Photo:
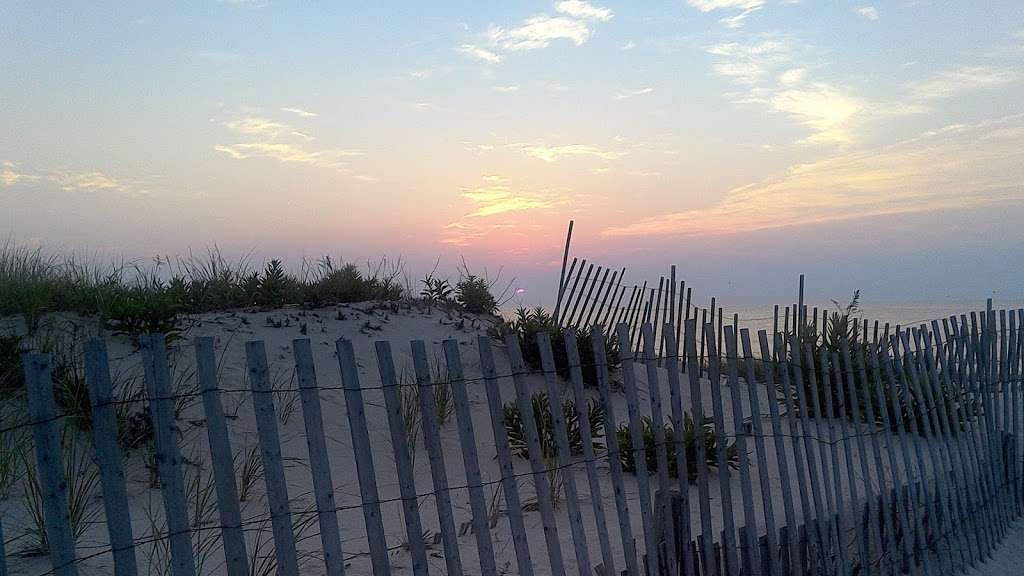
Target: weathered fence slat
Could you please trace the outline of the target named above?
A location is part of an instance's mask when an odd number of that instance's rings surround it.
[[[847,522],[846,507],[842,487],[842,480],[836,431],[837,423],[842,429],[840,433],[844,447],[849,447],[846,429],[842,424],[845,419],[845,414],[842,410],[842,402],[837,408],[833,392],[830,377],[827,352],[823,346],[819,351],[819,363],[821,374],[822,391],[825,397],[824,399],[828,429],[828,440],[835,495],[835,519],[834,526],[836,533],[835,543],[838,560],[838,572],[845,575],[849,572],[848,561],[846,554],[845,537],[847,530]],[[838,368],[838,364],[834,363],[836,384],[836,389],[841,389],[838,381],[842,380],[842,375]],[[856,500],[851,498],[854,510],[856,510]],[[856,517],[854,513],[854,524],[856,527]],[[855,535],[859,535],[855,530]]]
[[[418,576],[428,574],[428,565],[414,477],[414,470],[410,451],[415,449],[415,444],[408,438],[402,416],[402,401],[400,397],[400,384],[396,375],[390,343],[386,341],[376,341],[375,348],[379,371],[395,461],[410,553],[413,573]],[[412,435],[418,433],[413,428]]]
[[[740,533],[745,540],[744,544],[747,569],[743,573],[759,576],[761,572],[761,563],[759,558],[758,531],[754,509],[751,474],[749,469],[747,435],[739,382],[738,366],[737,325],[725,326],[725,339],[728,383],[730,394],[735,442],[739,456],[740,487],[744,513],[744,525]],[[751,411],[751,420],[758,419],[760,415]]]
[[[791,380],[791,368],[795,374],[796,369],[793,365],[799,358],[795,358],[792,364],[787,358],[785,338],[781,333],[776,340],[776,349],[784,349],[779,355],[780,359],[779,372],[781,376],[782,391],[787,420],[787,436],[790,437],[801,512],[800,528],[805,529],[805,519],[815,516],[811,506],[810,495],[807,484],[808,479],[805,473],[806,466],[801,437],[802,429],[798,427],[797,420],[796,392],[791,390],[797,386],[802,386],[802,382],[798,380],[795,385]],[[796,524],[790,524],[792,530],[791,539],[796,546],[795,563],[800,567],[804,567],[808,563],[806,533],[799,532]]]
[[[427,356],[425,343],[421,340],[411,341],[411,347],[418,390],[418,398],[424,443],[428,456],[440,529],[444,551],[445,562],[449,573],[456,574],[462,573],[462,564],[453,514],[444,454],[440,437],[440,426],[434,399],[434,386],[446,385],[444,382],[433,382]],[[367,452],[370,447],[367,441]]]
[[[668,445],[665,439],[665,428],[658,366],[660,362],[655,356],[655,340],[654,331],[651,325],[645,325],[642,329],[644,362],[646,371],[651,412],[652,430],[656,459],[659,496],[655,500],[655,519],[663,524],[659,528],[666,536],[665,556],[666,566],[661,570],[667,572],[672,570],[676,567],[675,528],[671,520],[671,505],[669,479]],[[671,324],[666,324],[662,331],[662,335],[671,330]],[[661,554],[651,561],[656,568]]]
[[[150,415],[153,423],[155,455],[163,500],[172,561],[171,568],[174,576],[190,576],[195,574],[195,563],[193,557],[183,478],[182,461],[177,440],[179,432],[174,413],[174,401],[170,389],[170,373],[166,356],[165,337],[159,333],[142,336],[142,350],[144,369],[144,377],[149,403]]]
[[[442,344],[444,351],[448,373],[448,381],[452,391],[469,495],[474,535],[476,540],[481,573],[488,574],[496,572],[494,553],[488,522],[488,514],[484,495],[476,446],[476,436],[474,431],[461,358],[457,340],[447,339]]]
[[[831,515],[822,496],[822,490],[818,467],[817,456],[814,446],[818,435],[810,431],[810,418],[803,370],[807,369],[807,383],[811,389],[815,389],[813,366],[814,364],[813,356],[809,356],[801,348],[801,340],[795,333],[792,337],[791,353],[794,370],[794,381],[801,422],[800,432],[804,442],[804,454],[807,466],[806,468],[815,512],[805,516],[805,522],[810,522],[812,518],[826,519]],[[822,522],[815,522],[807,530],[818,555],[823,557],[828,541],[828,536],[822,529]],[[808,357],[802,359],[801,354]]]
[[[683,574],[695,574],[696,564],[690,543],[692,539],[691,522],[691,509],[689,495],[689,465],[687,459],[686,441],[684,433],[685,427],[678,353],[680,348],[676,338],[677,331],[667,330],[664,337],[669,354],[665,362],[669,387],[673,426],[680,508],[678,519],[676,540],[681,543],[680,550],[682,561]],[[687,321],[683,317],[679,321]]]
[[[716,559],[712,554],[714,537],[712,526],[710,502],[709,474],[705,442],[695,441],[695,461],[697,470],[698,498],[701,527],[700,542],[700,556],[705,575],[718,576],[719,572]],[[698,438],[703,436],[705,419],[700,378],[700,366],[696,342],[697,328],[695,319],[690,319],[687,324],[685,350],[688,366],[687,368],[693,426]]]
[[[637,551],[631,523],[631,518],[625,493],[621,455],[622,448],[618,442],[616,433],[617,425],[611,389],[610,377],[605,346],[605,337],[601,328],[595,325],[591,334],[591,342],[595,360],[599,392],[604,414],[604,424],[608,461],[619,525],[619,530],[627,572],[631,576],[639,576],[640,572],[637,561]]]
[[[117,422],[112,403],[113,398],[106,343],[102,340],[96,339],[87,342],[84,347],[84,366],[90,399],[93,428],[93,440],[100,476],[109,537],[117,576],[134,576],[137,572],[137,567],[130,513],[124,476],[121,463],[122,457],[118,436]]]
[[[297,339],[292,342],[293,356],[300,397],[309,458],[309,463],[315,498],[324,564],[327,576],[340,576],[344,574],[344,559],[342,555],[340,530],[337,517],[329,454],[325,440],[320,397],[310,339]]]
[[[593,431],[590,424],[587,401],[583,386],[583,378],[578,344],[574,330],[567,330],[564,336],[574,403],[579,423],[583,455],[585,463],[591,502],[602,560],[601,568],[604,574],[615,574],[615,565],[612,553],[597,466],[597,459],[593,445]]]
[[[640,416],[633,357],[627,354],[621,357],[621,371],[626,400],[635,477],[637,484],[642,529],[644,534],[644,540],[648,573],[655,573],[658,561],[657,543],[655,543],[648,469],[646,463],[646,449],[643,432],[643,424]],[[632,350],[633,346],[625,326],[621,325],[616,329],[620,350]],[[608,435],[615,433],[613,429],[608,431]]]
[[[221,400],[217,378],[214,342],[213,337],[199,337],[194,340],[197,382],[202,398],[213,472],[226,566],[229,576],[246,576],[250,573],[242,524],[231,443]]]
[[[531,389],[526,378],[526,369],[519,344],[518,335],[508,334],[505,340],[510,362],[516,394],[516,401],[527,442],[528,458],[530,462],[537,501],[541,516],[547,551],[552,573],[565,574],[564,562],[553,507],[551,490],[548,479],[535,419],[541,415],[534,414]]]
[[[582,576],[587,576],[592,570],[582,518],[579,507],[579,499],[566,424],[562,407],[562,397],[556,369],[550,337],[547,333],[538,333],[537,341],[551,414],[557,454],[557,459],[561,474],[569,520],[578,570]],[[586,415],[579,415],[580,420],[586,419]]]
[[[717,467],[723,523],[724,538],[722,542],[726,573],[732,576],[739,574],[739,566],[737,552],[736,527],[727,454],[728,433],[725,428],[723,403],[721,391],[722,381],[720,374],[720,355],[716,343],[713,323],[704,325],[704,334],[707,341],[708,363],[708,378],[710,385],[714,427],[717,443]]]
[[[856,475],[854,470],[852,438],[844,425],[841,433],[845,465],[850,495],[850,508],[852,513],[849,517],[854,528],[853,532],[861,565],[866,568],[870,562],[870,552],[866,537],[861,529],[859,512],[860,506]],[[831,359],[838,402],[836,414],[840,419],[845,420],[848,413],[848,405],[856,418],[858,413],[852,406],[856,396],[855,383],[849,378],[844,382],[842,366],[838,353],[832,352]],[[823,381],[828,381],[828,364],[827,351],[822,347],[820,354]],[[844,511],[840,511],[840,530],[846,530]],[[832,411],[831,390],[825,392],[829,397],[829,417],[833,416]],[[853,435],[860,439],[859,427],[855,425]],[[837,456],[836,446],[833,446],[833,455]],[[840,541],[841,550],[845,549],[845,545]],[[836,480],[839,484],[840,478],[837,472]],[[865,478],[865,485],[870,480]]]
[[[262,341],[246,342],[246,355],[262,465],[275,548],[278,574],[285,576],[298,576],[297,554],[291,516],[290,504],[281,451],[276,412],[273,400],[273,389],[269,378],[265,347]]]
[[[39,487],[45,521],[45,527],[50,558],[56,574],[63,576],[74,576],[78,573],[75,554],[75,543],[67,500],[66,483],[61,434],[61,422],[58,418],[53,393],[49,356],[35,353],[25,353],[23,357],[24,377],[35,448]]]
[[[533,575],[532,562],[523,517],[522,507],[517,484],[507,435],[504,425],[502,400],[498,386],[497,373],[489,336],[479,336],[477,340],[479,354],[484,381],[492,430],[502,481],[501,485],[505,496],[507,511],[519,573],[528,576]]]

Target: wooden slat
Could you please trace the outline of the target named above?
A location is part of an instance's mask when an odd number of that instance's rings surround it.
[[[507,434],[504,425],[503,407],[499,389],[498,376],[489,337],[481,335],[477,340],[478,348],[484,380],[493,437],[496,445],[496,453],[501,473],[502,487],[506,502],[507,510],[519,574],[528,576],[533,574],[532,563],[523,517],[521,501],[519,495]]]
[[[198,337],[194,341],[197,371],[197,380],[202,398],[215,485],[226,566],[229,576],[246,576],[250,573],[242,524],[231,443],[221,400],[217,376],[214,343],[213,337]]]
[[[794,373],[794,382],[799,409],[801,426],[800,432],[804,442],[804,456],[806,460],[808,480],[815,512],[804,516],[804,521],[809,524],[808,529],[809,536],[819,555],[823,553],[828,540],[821,522],[810,523],[815,518],[824,520],[830,516],[822,495],[822,489],[819,479],[817,456],[815,449],[815,439],[819,436],[810,430],[810,419],[807,395],[804,386],[804,369],[807,369],[807,383],[810,388],[816,388],[813,378],[813,356],[807,356],[801,349],[800,339],[794,334],[791,339],[791,350]]]
[[[718,576],[717,562],[712,554],[713,546],[713,537],[710,502],[710,496],[706,447],[703,441],[705,414],[703,406],[699,359],[696,342],[697,328],[695,319],[687,322],[685,352],[688,364],[687,371],[688,376],[692,419],[695,432],[695,455],[701,528],[700,543],[701,563],[704,568],[704,574],[711,576]]]
[[[668,447],[665,438],[665,424],[662,406],[661,388],[658,367],[660,361],[655,355],[655,335],[651,325],[646,325],[642,327],[643,337],[643,349],[651,411],[652,429],[656,456],[658,488],[662,497],[656,500],[655,519],[663,521],[664,525],[659,527],[666,536],[668,544],[665,548],[665,559],[668,565],[662,569],[668,571],[674,570],[677,564],[675,550],[675,528],[671,520],[671,505],[667,451]],[[661,332],[662,336],[672,330],[671,324],[665,324]],[[659,556],[651,560],[656,567]]]
[[[193,558],[182,468],[183,464],[177,441],[179,432],[174,413],[174,401],[170,389],[170,374],[167,361],[164,335],[151,334],[141,337],[145,384],[149,401],[149,411],[153,423],[155,456],[160,481],[172,561],[171,568],[173,576],[190,576],[195,574],[195,563]]]
[[[388,419],[389,428],[395,460],[403,511],[406,527],[406,535],[412,563],[412,572],[418,576],[428,574],[428,564],[419,509],[418,495],[416,491],[414,469],[410,449],[416,449],[409,441],[403,420],[400,393],[401,384],[396,376],[390,343],[386,341],[376,341],[375,346],[378,366]],[[416,435],[416,430],[411,431]]]
[[[461,358],[457,340],[448,339],[443,342],[448,378],[454,402],[469,495],[474,535],[476,540],[481,572],[487,574],[496,572],[494,552],[489,530],[487,507],[483,490],[476,444],[476,435],[474,431]]]
[[[565,574],[565,569],[549,484],[540,442],[536,426],[536,416],[532,404],[532,391],[526,376],[526,369],[517,335],[509,334],[505,338],[516,394],[516,403],[519,410],[527,446],[537,501],[541,516],[547,551],[552,573],[557,574]]]
[[[130,509],[122,466],[122,455],[118,437],[117,421],[112,402],[113,398],[106,343],[101,338],[87,341],[84,347],[84,366],[90,399],[93,428],[93,442],[102,485],[103,499],[116,576],[135,576],[137,572],[137,562],[134,548]]]
[[[850,496],[849,508],[851,513],[848,517],[843,509],[839,512],[839,530],[844,533],[851,524],[862,567],[873,565],[867,540],[860,526],[859,511],[861,506],[853,458],[853,440],[844,424],[841,429],[841,438]],[[826,392],[829,398],[828,407],[830,420],[834,415],[844,421],[850,411],[856,416],[857,410],[852,407],[852,400],[856,398],[855,384],[849,378],[845,382],[838,352],[833,352],[831,358],[835,384],[837,405],[833,406],[831,391]],[[819,353],[823,381],[828,391],[828,351],[822,346]],[[837,487],[840,483],[836,445],[833,444],[834,469]],[[859,427],[855,426],[853,434],[859,439]],[[834,436],[830,436],[830,441],[835,442]],[[865,476],[865,485],[870,480]],[[846,546],[840,545],[841,551]],[[851,406],[849,411],[846,406]]]
[[[591,334],[591,341],[597,372],[598,387],[604,414],[604,426],[608,461],[619,525],[619,530],[627,572],[631,576],[640,576],[637,558],[637,551],[632,529],[631,516],[625,494],[621,452],[623,448],[619,445],[616,432],[617,426],[613,399],[611,393],[611,385],[605,346],[605,337],[601,327],[594,327]]]
[[[761,574],[761,563],[759,558],[758,531],[754,509],[751,474],[749,468],[747,441],[747,434],[744,424],[745,418],[742,405],[738,371],[738,351],[736,329],[736,324],[725,328],[727,375],[730,392],[733,426],[737,451],[739,455],[740,486],[744,517],[744,522],[741,537],[745,538],[744,545],[746,552],[746,564],[750,567],[743,572],[757,576]],[[751,419],[759,419],[759,414],[752,412]]]
[[[602,561],[602,573],[615,575],[616,571],[607,528],[607,523],[597,465],[597,458],[593,446],[593,432],[590,425],[587,397],[584,392],[580,356],[575,331],[566,329],[564,336],[574,403],[579,423],[583,454],[586,470],[591,501]]]
[[[796,551],[793,560],[799,567],[807,564],[806,551],[806,538],[801,535],[799,529],[805,526],[807,519],[812,518],[815,514],[810,502],[810,491],[807,485],[805,456],[803,452],[802,431],[797,422],[796,393],[793,389],[790,376],[792,366],[784,350],[780,355],[779,373],[781,377],[781,388],[787,420],[787,431],[786,435],[790,438],[793,455],[795,476],[797,481],[797,491],[800,502],[801,516],[797,524],[789,524],[791,532],[792,540],[796,546]],[[776,348],[781,349],[785,346],[785,338],[780,334],[776,340]],[[798,381],[798,385],[802,386],[802,382]]]
[[[684,415],[678,355],[679,347],[676,337],[677,331],[667,330],[665,334],[666,348],[671,352],[665,359],[672,414],[677,472],[678,488],[680,495],[680,512],[677,524],[678,540],[681,544],[683,574],[695,574],[696,564],[690,543],[692,539],[691,520],[691,509],[689,495],[689,466],[687,458],[686,441],[684,435]],[[688,319],[680,318],[681,322]]]
[[[251,341],[246,343],[247,364],[260,449],[260,455],[264,476],[277,562],[277,574],[284,576],[298,576],[297,555],[290,508],[290,503],[282,458],[272,386],[269,380],[269,374],[264,343],[260,341]]]
[[[641,517],[641,524],[644,535],[644,543],[648,572],[655,573],[658,561],[658,550],[654,535],[654,527],[648,469],[646,463],[646,448],[640,414],[633,359],[631,355],[621,357],[621,372],[626,399],[632,451]],[[620,351],[633,349],[626,326],[620,325],[617,329],[617,337]],[[609,431],[609,435],[615,432]]]
[[[810,344],[806,344],[804,350],[804,357],[809,392],[807,400],[808,404],[813,407],[813,439],[818,449],[817,465],[819,466],[824,505],[824,514],[819,508],[816,527],[820,527],[826,540],[822,542],[822,554],[832,560],[837,553],[838,541],[837,527],[834,521],[835,515],[835,499],[829,467],[829,451],[830,446],[826,431],[822,428],[831,428],[831,423],[826,421],[823,425],[822,412],[821,408],[822,404],[816,379],[815,360],[813,353],[813,349]]]
[[[592,571],[586,535],[579,507],[579,498],[566,424],[562,407],[562,401],[550,337],[546,332],[537,333],[537,341],[552,418],[553,429],[557,451],[558,466],[560,466],[565,497],[577,566],[581,576],[586,576]],[[579,414],[579,421],[586,420],[586,414]]]
[[[713,324],[709,323],[704,326],[704,335],[707,342],[708,362],[708,377],[711,392],[714,429],[717,441],[717,466],[723,521],[724,538],[722,542],[726,573],[735,576],[739,573],[736,533],[736,524],[733,507],[731,484],[726,450],[728,437],[724,422],[724,410],[721,390],[722,382],[720,375],[720,358],[717,346]]]
[[[298,384],[308,451],[310,468],[317,511],[324,564],[327,576],[340,576],[344,574],[344,559],[342,555],[340,530],[336,510],[336,503],[330,467],[330,460],[325,438],[320,397],[310,339],[297,339],[292,341],[293,357]]]
[[[57,414],[53,393],[53,387],[48,356],[35,353],[25,353],[22,357],[29,412],[32,422],[32,432],[35,446],[37,477],[42,503],[49,554],[54,573],[60,576],[74,576],[78,574],[75,553],[75,542],[68,508],[61,436],[62,423]]]

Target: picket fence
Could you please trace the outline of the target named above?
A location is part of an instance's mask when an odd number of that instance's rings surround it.
[[[479,442],[474,430],[458,342],[443,342],[464,466],[472,528],[482,574],[497,574],[508,558],[498,558],[483,487],[501,484],[514,551],[514,572],[564,574],[572,569],[563,554],[572,554],[579,574],[789,575],[794,574],[954,574],[985,559],[1024,509],[1021,439],[1021,394],[1024,310],[989,310],[894,332],[889,338],[842,340],[837,349],[815,348],[789,335],[757,332],[756,345],[747,329],[724,327],[724,351],[716,343],[716,326],[686,317],[685,326],[641,324],[638,344],[628,323],[617,324],[614,337],[621,353],[621,371],[610,375],[600,324],[590,331],[607,446],[595,451],[586,414],[579,417],[583,456],[571,455],[566,422],[560,410],[552,410],[558,469],[563,475],[565,499],[555,505],[531,403],[532,387],[518,337],[504,339],[511,374],[498,374],[493,341],[480,336],[477,346],[494,444]],[[416,576],[440,571],[429,564],[419,503],[424,497],[435,498],[446,574],[464,574],[445,461],[430,389],[433,385],[424,342],[411,342],[425,446],[430,462],[433,492],[418,493],[408,451],[390,342],[376,342],[376,358],[392,444],[371,444],[356,356],[351,341],[337,340],[336,347],[353,454],[334,454],[325,441],[318,383],[309,340],[294,340],[293,355],[304,420],[325,574],[336,576],[347,573],[329,460],[350,457],[356,466],[372,574],[390,575],[392,553],[383,528],[374,459],[395,458],[407,539],[397,553],[409,555]],[[156,334],[141,338],[147,406],[155,427],[155,451],[174,576],[192,576],[196,569],[164,336]],[[133,532],[115,418],[105,342],[94,339],[83,348],[92,409],[93,441],[115,575],[133,576],[140,572],[136,549],[143,543]],[[23,360],[53,574],[77,575],[81,560],[71,531],[60,442],[62,416],[55,407],[48,356],[29,352]],[[224,572],[232,576],[250,574],[229,434],[221,401],[213,339],[195,339],[197,389],[202,401],[215,481]],[[296,576],[300,569],[264,342],[245,345],[278,574]],[[736,469],[708,467],[704,442],[694,442],[696,471],[690,471],[681,433],[673,436],[678,477],[670,479],[665,422],[682,431],[684,413],[706,415],[700,375],[705,371],[711,383],[711,425],[717,440],[718,462],[726,462],[726,442],[734,441],[740,455]],[[563,338],[571,370],[568,384],[558,380],[550,337],[538,336],[545,391],[552,399],[574,398],[576,407],[587,406],[577,333],[567,328]],[[516,473],[505,428],[499,381],[511,376],[528,446],[530,473]],[[638,498],[629,500],[620,451],[633,451]],[[530,549],[525,519],[539,513],[545,547]],[[520,478],[532,480],[537,511],[523,511]],[[782,511],[776,510],[768,470],[775,467],[781,476]],[[497,457],[501,479],[482,479],[479,461]],[[649,406],[641,405],[636,372],[645,369]],[[631,426],[630,444],[620,446],[614,432],[623,420]],[[620,382],[628,412],[620,421],[613,398]],[[644,443],[642,417],[650,415],[654,444]],[[593,531],[583,524],[583,505],[593,507]],[[614,490],[603,496],[601,478],[606,466]],[[645,449],[656,450],[656,470],[648,470]],[[620,542],[612,542],[607,526],[618,522]],[[690,476],[697,483],[697,502],[690,500]],[[588,484],[589,503],[578,495],[583,481]],[[726,428],[725,404],[731,405],[732,425]],[[835,424],[847,414],[856,415],[848,426]],[[711,518],[721,518],[722,530],[714,534]],[[702,364],[697,341],[704,343],[707,362]],[[559,535],[559,526],[569,526],[569,539]],[[739,490],[741,506],[734,506],[732,492]],[[691,506],[701,521],[691,526]],[[720,498],[710,496],[716,482]]]

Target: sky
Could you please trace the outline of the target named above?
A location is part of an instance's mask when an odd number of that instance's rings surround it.
[[[452,275],[463,258],[475,272],[516,278],[523,303],[551,303],[568,220],[575,220],[573,255],[627,272],[630,281],[655,278],[674,263],[697,290],[744,303],[787,302],[801,271],[819,298],[840,298],[860,287],[866,300],[1024,298],[1024,4],[1018,1],[946,2],[935,0],[884,2],[748,0],[457,2],[346,2],[255,0],[126,3],[0,0],[0,232],[20,243],[98,255],[143,258],[219,247],[226,255],[283,258],[292,264],[325,254],[356,261],[402,256],[415,276],[435,265]]]

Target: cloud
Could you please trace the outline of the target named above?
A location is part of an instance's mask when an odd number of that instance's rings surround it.
[[[550,17],[544,14],[527,18],[521,25],[510,28],[492,27],[488,33],[493,43],[508,51],[519,51],[534,50],[548,47],[553,40],[568,40],[579,47],[589,39],[591,32],[587,24],[583,21],[567,17]]]
[[[474,59],[482,61],[491,64],[498,64],[503,61],[503,57],[500,55],[490,50],[469,44],[464,44],[457,49],[457,51]]]
[[[577,144],[557,146],[548,146],[525,144],[512,144],[508,146],[517,149],[530,156],[549,162],[554,162],[564,157],[575,156],[586,156],[598,158],[604,160],[617,160],[623,155],[622,153],[604,150],[594,146],[581,144]]]
[[[704,51],[718,57],[712,65],[713,71],[720,76],[726,77],[740,84],[752,85],[761,82],[775,70],[792,62],[792,43],[785,38],[764,37],[750,42],[727,42],[706,46]]]
[[[521,232],[536,224],[537,213],[549,210],[568,201],[566,197],[556,194],[543,194],[527,192],[515,189],[507,184],[507,179],[497,175],[487,175],[482,178],[484,185],[462,189],[459,196],[470,204],[469,211],[457,220],[444,226],[442,236],[440,241],[445,244],[460,246],[468,245],[473,241],[477,241],[492,233],[515,231]]]
[[[800,83],[804,78],[806,74],[806,68],[792,68],[782,73],[779,78],[779,82],[784,85],[791,85]]]
[[[788,89],[777,92],[770,99],[771,106],[775,109],[796,118],[801,124],[811,129],[813,133],[805,141],[815,143],[834,143],[847,144],[851,142],[848,125],[852,117],[865,108],[861,101],[825,84],[815,84],[803,89]]]
[[[635,90],[621,91],[615,94],[614,97],[615,100],[622,100],[631,98],[637,96],[649,94],[653,92],[653,88],[647,87],[648,88],[637,89]]]
[[[520,87],[517,85],[509,85],[507,86],[496,86],[492,87],[492,91],[500,93],[514,93],[519,91]]]
[[[940,73],[927,80],[911,86],[911,91],[914,97],[921,100],[931,100],[951,97],[961,93],[977,89],[990,89],[995,88],[1019,81],[1024,77],[1021,72],[1013,69],[1004,69],[986,66],[966,66],[957,69]]]
[[[855,12],[860,16],[866,19],[874,21],[879,19],[879,13],[876,7],[868,5],[863,6],[855,7]]]
[[[17,166],[10,162],[3,162],[0,171],[0,184],[7,186],[13,186],[20,183],[35,182],[41,179],[40,175],[28,174],[16,171]]]
[[[609,21],[613,16],[612,11],[607,8],[595,6],[583,0],[563,0],[555,3],[555,10],[560,13],[563,13],[576,18],[603,21]]]
[[[966,208],[1024,199],[1019,167],[1024,164],[1024,149],[1018,145],[1024,136],[1024,113],[977,123],[951,125],[893,145],[839,154],[819,161],[793,166],[779,178],[733,189],[716,205],[647,218],[631,224],[606,229],[601,233],[608,236],[641,236],[652,235],[685,236],[725,234],[824,222],[917,212]]]
[[[502,185],[491,185],[461,192],[461,196],[475,204],[475,209],[464,217],[469,218],[477,218],[512,212],[542,208],[548,208],[553,206],[553,202],[541,198],[520,193],[514,193],[509,187]]]
[[[305,118],[311,118],[319,116],[317,113],[311,112],[296,108],[287,107],[283,107],[279,110],[286,112],[292,113]]]
[[[624,51],[628,51],[633,49],[636,47],[636,43],[632,41],[628,41],[620,45],[620,49]]]
[[[341,168],[347,166],[348,159],[364,155],[360,150],[328,149],[313,151],[306,150],[301,147],[282,142],[247,142],[229,145],[215,145],[214,150],[227,154],[233,158],[239,160],[254,158],[270,158],[285,163],[297,163],[326,168]]]
[[[745,19],[753,12],[762,8],[764,4],[764,0],[687,0],[688,4],[704,13],[708,13],[716,10],[736,12],[735,14],[721,18],[719,22],[728,28],[739,28],[745,23]]]
[[[250,135],[276,135],[286,131],[293,131],[292,127],[286,124],[258,117],[248,117],[240,119],[226,122],[223,124],[231,130],[237,132]]]
[[[146,192],[135,185],[121,181],[97,171],[85,172],[78,172],[58,171],[49,175],[47,180],[54,183],[61,189],[65,191],[82,191],[86,192],[111,191],[129,194],[134,193],[142,193]]]

